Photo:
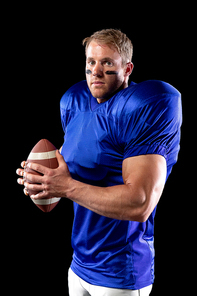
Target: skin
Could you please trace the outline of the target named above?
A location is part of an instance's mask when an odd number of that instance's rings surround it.
[[[41,191],[36,195],[30,197],[37,199],[45,198],[51,196],[66,198],[71,200],[99,214],[110,218],[142,222],[146,221],[159,201],[161,195],[164,187],[166,176],[166,161],[162,156],[154,154],[148,155],[142,155],[125,159],[122,164],[122,173],[124,184],[110,187],[101,187],[89,185],[75,180],[71,177],[69,170],[62,156],[57,149],[56,155],[59,165],[58,169],[50,169],[35,163],[29,163],[28,166],[34,170],[43,174],[43,176],[34,175],[27,173],[22,169],[17,169],[17,174],[26,178],[34,184],[29,184],[21,178],[18,179],[18,183],[25,186],[25,194],[28,194],[28,190],[32,190]],[[93,96],[97,99],[98,103],[102,103],[109,99],[118,91],[128,86],[128,80],[133,68],[133,64],[129,62],[125,65],[122,64],[122,59],[118,52],[114,48],[92,41],[89,46],[86,53],[86,71],[89,70],[86,74],[87,83]],[[107,74],[106,71],[113,71],[118,72],[115,74]],[[25,163],[24,161],[21,166],[24,167]]]
[[[86,77],[87,83],[90,90],[93,96],[98,99],[97,100],[99,104],[107,100],[114,94],[121,89],[128,87],[128,82],[129,76],[133,69],[133,65],[130,61],[126,65],[122,65],[122,59],[120,55],[116,49],[108,46],[104,44],[99,44],[93,40],[89,46],[86,53]],[[114,71],[118,74],[110,75],[105,73],[108,71]],[[92,73],[87,74],[87,69]]]

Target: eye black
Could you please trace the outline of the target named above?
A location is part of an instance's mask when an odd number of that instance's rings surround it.
[[[92,71],[88,69],[86,69],[86,74],[92,74]]]

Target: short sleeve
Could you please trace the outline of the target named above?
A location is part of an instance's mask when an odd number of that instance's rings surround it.
[[[126,116],[124,119],[122,131],[122,137],[124,144],[124,159],[133,156],[151,154],[158,154],[164,156],[167,162],[167,165],[171,167],[177,160],[179,150],[180,134],[180,130],[182,119],[181,98],[180,94],[177,90],[174,94],[165,93],[156,96],[143,106],[137,109],[132,113]]]
[[[88,86],[86,81],[82,81],[74,85],[66,91],[66,92],[62,97],[60,101],[60,112],[62,127],[65,134],[66,132],[66,128],[68,124],[71,117],[71,112],[72,110],[81,109],[81,105],[84,105],[84,99],[83,101],[84,96],[85,98],[86,99]],[[85,101],[87,105],[87,100],[86,100]]]
[[[61,101],[60,102],[60,112],[62,127],[65,134],[66,131],[67,121],[69,113],[67,110],[65,102],[66,102],[68,98],[68,97],[66,92],[62,97]]]

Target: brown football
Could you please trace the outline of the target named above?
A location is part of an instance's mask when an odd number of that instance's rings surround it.
[[[28,156],[26,164],[30,162],[32,162],[40,164],[49,168],[54,169],[58,167],[58,162],[56,156],[56,148],[52,143],[45,139],[42,139],[35,145]],[[44,212],[50,212],[58,203],[61,198],[53,197],[48,197],[50,198],[36,199],[38,200],[32,199],[32,200],[36,205],[36,206]],[[40,175],[39,173],[31,169],[26,166],[24,171],[34,174]],[[38,192],[31,190],[29,190],[29,196],[34,195],[32,194],[37,194]],[[27,182],[32,183],[28,181],[27,179]]]

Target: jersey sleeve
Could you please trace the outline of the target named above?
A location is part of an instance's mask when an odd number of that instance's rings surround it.
[[[165,157],[168,166],[172,166],[177,160],[180,138],[180,129],[182,121],[181,96],[179,92],[174,89],[173,91],[169,92],[160,93],[151,98],[147,99],[145,104],[141,106],[131,113],[126,115],[122,124],[122,137],[124,145],[124,159],[135,156],[150,154],[158,154]]]
[[[62,127],[65,134],[66,130],[66,126],[67,118],[66,119],[68,112],[66,110],[65,105],[64,107],[66,100],[67,102],[67,95],[66,93],[62,96],[60,104],[60,112]]]
[[[69,115],[70,111],[72,108],[72,101],[73,93],[75,89],[75,86],[73,86],[69,89],[68,89],[62,97],[60,101],[60,113],[62,126],[64,133],[66,133],[66,129],[68,122]]]
[[[78,105],[81,103],[82,105],[83,101],[83,97],[87,95],[87,83],[86,81],[82,81],[78,83],[69,88],[66,92],[62,97],[60,101],[60,113],[62,126],[64,133],[66,133],[66,129],[69,121],[71,117],[70,115],[73,108],[76,108],[76,104],[78,109],[82,107]]]

